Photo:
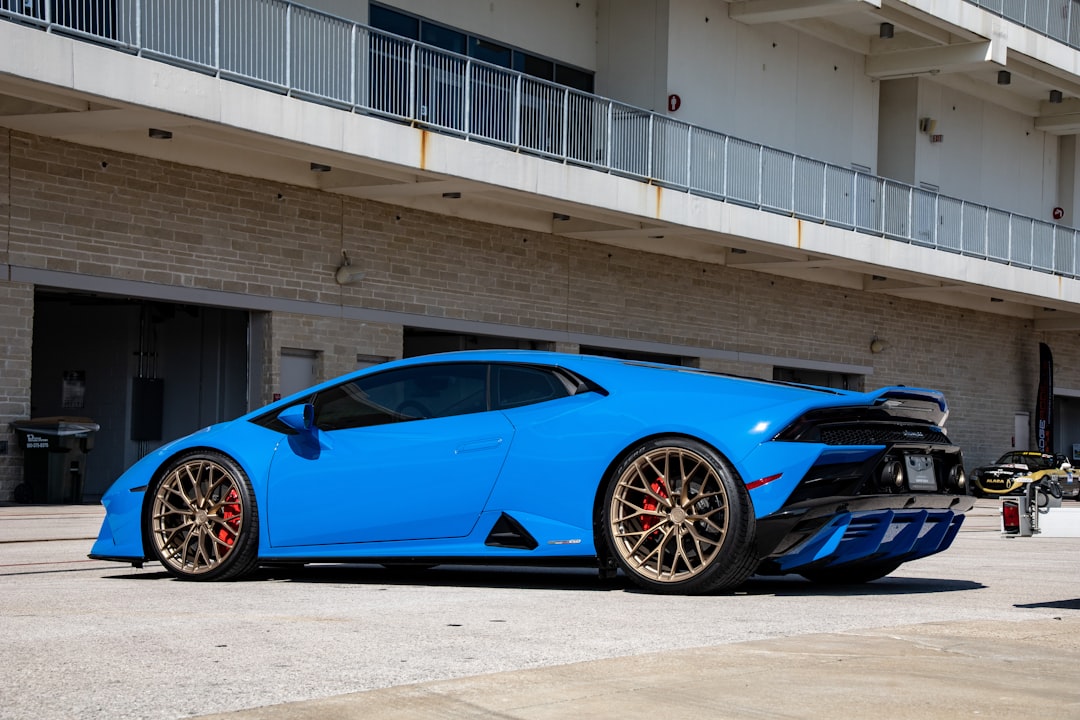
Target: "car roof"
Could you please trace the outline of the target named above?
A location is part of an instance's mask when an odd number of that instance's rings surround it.
[[[833,395],[854,395],[852,391],[735,375],[686,366],[656,362],[596,355],[565,353],[550,351],[515,349],[498,349],[494,350],[467,350],[439,353],[413,357],[366,369],[370,372],[381,367],[418,365],[445,362],[495,362],[551,365],[565,368],[580,373],[598,381],[611,377],[609,373],[624,373],[667,371],[692,376],[725,379],[730,381],[758,383],[778,387],[789,387],[804,391],[818,392]],[[602,376],[594,377],[590,374],[595,372],[606,373]]]
[[[492,350],[465,350],[417,356],[385,362],[329,379],[250,412],[244,418],[254,418],[340,383],[397,369],[451,363],[505,363],[530,364],[562,368],[595,384],[608,393],[628,391],[683,397],[718,394],[751,398],[755,404],[775,405],[788,404],[791,415],[809,410],[844,406],[851,403],[892,408],[889,412],[928,420],[939,425],[944,424],[948,414],[944,397],[939,391],[913,387],[885,387],[869,392],[862,392],[732,375],[690,367],[602,356],[519,349],[496,349]]]
[[[390,361],[367,367],[317,384],[303,391],[318,390],[348,379],[371,375],[399,368],[416,367],[445,363],[506,363],[531,364],[563,368],[612,390],[617,387],[642,389],[656,386],[657,371],[669,373],[664,380],[671,387],[687,388],[697,385],[720,383],[743,386],[756,384],[776,399],[815,396],[826,404],[831,404],[828,398],[835,400],[861,394],[850,391],[730,375],[689,367],[608,357],[534,350],[498,349],[494,350],[465,350],[423,355]]]

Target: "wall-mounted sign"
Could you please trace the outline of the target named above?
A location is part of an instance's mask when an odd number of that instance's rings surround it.
[[[62,376],[62,408],[83,408],[85,397],[85,371],[81,370],[65,370]]]

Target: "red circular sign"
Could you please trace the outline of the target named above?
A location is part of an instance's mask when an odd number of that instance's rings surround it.
[[[1055,207],[1052,212],[1052,215],[1055,220],[1061,220],[1064,216],[1064,212],[1063,208],[1059,207]]]
[[[677,111],[681,105],[681,99],[679,95],[675,94],[668,95],[668,111],[673,112]]]

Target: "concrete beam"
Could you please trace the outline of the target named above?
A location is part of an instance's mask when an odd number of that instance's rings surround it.
[[[1080,113],[1073,113],[1069,114],[1064,114],[1046,115],[1035,118],[1034,125],[1035,129],[1056,135],[1068,135],[1080,133]]]
[[[998,53],[993,42],[988,40],[974,42],[873,54],[866,58],[866,75],[880,79],[885,79],[928,74],[932,75],[962,72],[981,69],[992,63],[1005,64],[1004,52]],[[997,59],[999,53],[1001,58]]]
[[[1053,313],[1054,317],[1048,317],[1044,316],[1035,319],[1033,324],[1036,331],[1075,331],[1080,330],[1080,315],[1069,313],[1060,313]]]
[[[168,124],[171,128],[177,125],[175,116],[153,110],[139,109],[111,109],[79,112],[50,112],[37,114],[0,116],[0,125],[24,132],[68,139],[77,136],[96,133],[114,133],[135,130],[148,131],[149,128]]]

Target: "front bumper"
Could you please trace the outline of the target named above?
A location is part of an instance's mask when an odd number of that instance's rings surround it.
[[[102,500],[106,513],[98,536],[88,556],[92,559],[126,562],[139,565],[146,559],[141,529],[142,507],[145,494],[145,485],[131,489],[117,488],[106,493]]]

